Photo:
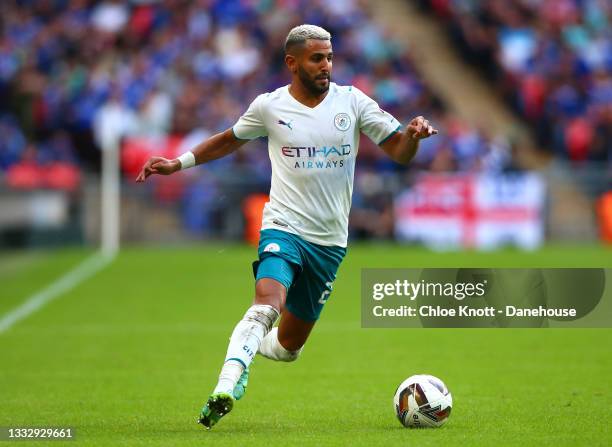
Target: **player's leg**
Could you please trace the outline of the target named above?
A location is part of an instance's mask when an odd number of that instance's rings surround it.
[[[261,341],[270,330],[278,318],[286,296],[286,287],[278,281],[270,278],[262,278],[257,281],[254,302],[236,326],[231,336],[227,351],[225,362],[219,377],[219,381],[213,393],[224,392],[231,392],[236,385],[243,371],[248,368],[259,348]]]
[[[248,381],[249,367],[262,341],[277,319],[286,296],[286,289],[281,283],[273,279],[265,278],[256,282],[256,294],[253,304],[234,328],[231,336],[223,366],[220,373],[217,385],[202,410],[199,421],[209,429],[216,424],[222,417],[233,409],[234,401],[241,398],[244,394]]]
[[[278,311],[283,308],[286,297],[286,287],[276,280],[269,278],[262,278],[256,282],[256,295],[253,305],[257,305],[272,306]],[[236,400],[240,399],[244,396],[248,384],[249,372],[248,366],[242,370],[237,382],[233,388],[233,395]],[[261,343],[265,337],[261,338],[256,334],[252,334],[248,341],[250,346],[250,352],[257,352],[260,348]],[[230,369],[233,362],[231,359],[229,350],[226,358],[230,359],[226,364]],[[270,332],[270,327],[265,327],[266,334]],[[239,343],[243,342],[239,338]],[[235,376],[230,377],[233,380]],[[223,369],[221,374],[223,376]]]
[[[220,374],[218,383],[203,409],[199,421],[208,428],[212,427],[219,419],[232,410],[234,401],[241,398],[244,394],[248,380],[249,366],[258,350],[262,341],[277,319],[286,299],[287,289],[292,283],[295,272],[291,264],[277,256],[267,255],[257,265],[255,298],[252,306],[248,309],[243,318],[236,326],[230,339],[225,361]]]
[[[305,343],[315,324],[315,321],[306,321],[292,314],[286,307],[282,312],[281,319],[278,327],[272,329],[262,342],[259,353],[263,356],[272,360],[290,362],[297,359]]]

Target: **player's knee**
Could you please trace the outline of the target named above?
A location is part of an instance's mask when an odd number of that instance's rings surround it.
[[[273,307],[280,312],[284,302],[286,292],[284,286],[275,280],[264,278],[256,282],[255,303],[269,305]]]

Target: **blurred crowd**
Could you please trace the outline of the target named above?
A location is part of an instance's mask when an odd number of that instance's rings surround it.
[[[417,164],[440,170],[502,169],[509,156],[508,143],[462,123],[445,114],[442,106],[412,67],[407,48],[390,39],[385,32],[374,24],[358,0],[319,1],[291,0],[134,0],[130,1],[48,0],[0,2],[0,134],[0,174],[21,163],[45,165],[59,163],[95,170],[99,163],[99,150],[105,138],[173,135],[192,136],[190,142],[231,126],[258,93],[274,89],[288,82],[289,77],[284,67],[282,46],[289,28],[302,23],[317,23],[332,32],[335,53],[333,78],[336,83],[357,85],[405,123],[414,115],[425,115],[445,132],[429,142]],[[267,158],[259,156],[260,148],[250,148],[219,164],[251,166],[254,172],[268,174]],[[398,168],[365,140],[360,165],[365,170],[385,171]]]
[[[339,84],[356,85],[405,124],[414,116],[425,115],[440,131],[440,136],[425,140],[411,170],[498,172],[513,168],[513,148],[506,139],[472,127],[450,115],[414,69],[410,59],[410,43],[399,43],[374,23],[361,0],[103,0],[19,0],[0,3],[0,179],[13,188],[60,188],[77,192],[84,172],[99,172],[101,149],[117,138],[123,142],[122,164],[126,178],[133,178],[142,161],[132,154],[145,146],[160,147],[170,141],[182,153],[211,134],[230,128],[258,94],[287,84],[290,78],[284,64],[283,42],[291,27],[304,23],[318,24],[331,32],[335,55],[332,80]],[[265,142],[260,139],[230,156],[171,178],[165,178],[144,186],[160,203],[181,204],[184,225],[195,234],[204,234],[222,226],[223,215],[248,192],[267,192],[271,172]],[[352,228],[358,233],[388,235],[392,232],[392,200],[384,175],[406,170],[386,157],[369,139],[363,137],[357,167]]]
[[[612,2],[608,0],[422,0],[423,4],[448,21],[454,41],[458,43],[468,61],[485,69],[516,109],[533,127],[542,146],[549,148],[557,154],[575,163],[590,162],[612,162]]]

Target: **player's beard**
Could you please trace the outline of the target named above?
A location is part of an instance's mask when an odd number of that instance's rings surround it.
[[[317,84],[317,77],[311,78],[308,74],[302,67],[298,66],[298,76],[300,80],[305,87],[313,96],[319,96],[328,91],[330,85],[331,79],[331,73],[327,76],[328,81],[325,86],[321,86]]]

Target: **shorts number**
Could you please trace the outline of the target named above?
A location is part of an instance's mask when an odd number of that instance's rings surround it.
[[[321,304],[325,304],[329,297],[329,296],[331,293],[333,285],[333,282],[326,282],[326,286],[328,290],[323,291],[320,298],[318,302]]]

